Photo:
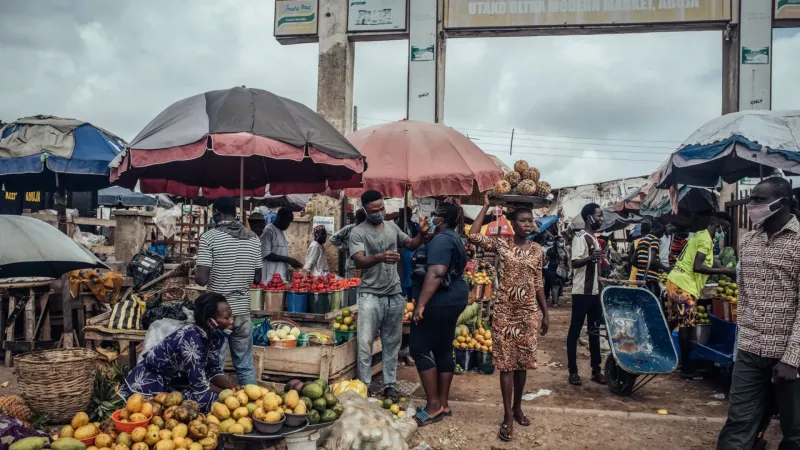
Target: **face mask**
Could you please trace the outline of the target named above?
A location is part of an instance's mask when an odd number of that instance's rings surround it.
[[[721,232],[717,232],[715,236],[715,239],[718,241],[722,241],[724,237],[722,233]]]
[[[565,244],[560,242],[559,244],[558,242],[558,247],[560,248],[564,248]]]
[[[545,244],[548,246],[553,246],[554,244],[554,242],[550,241],[549,241]]]
[[[377,213],[375,214],[371,214],[367,215],[367,221],[368,221],[373,224],[378,225],[376,224],[381,224],[384,220],[385,213]]]
[[[589,216],[589,218],[591,222],[590,226],[592,230],[598,230],[600,227],[600,223],[599,223],[595,220],[593,216]]]
[[[754,225],[759,225],[764,223],[768,219],[777,213],[781,209],[780,207],[773,211],[771,208],[774,205],[779,205],[784,198],[781,198],[769,204],[748,204],[747,207],[748,214],[750,219]]]
[[[220,337],[226,340],[229,339],[232,332],[233,331],[229,329],[223,330],[221,330],[219,325],[214,318],[209,320],[214,324],[214,328],[212,328],[212,332],[216,337]]]

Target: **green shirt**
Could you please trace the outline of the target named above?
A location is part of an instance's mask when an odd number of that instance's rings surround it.
[[[702,230],[694,235],[687,243],[679,256],[675,265],[668,276],[668,280],[671,281],[680,288],[698,298],[709,276],[707,275],[694,272],[694,263],[697,253],[701,253],[705,255],[705,259],[703,265],[709,267],[713,267],[713,241],[710,234],[707,230]]]

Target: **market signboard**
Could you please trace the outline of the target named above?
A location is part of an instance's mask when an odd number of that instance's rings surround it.
[[[451,29],[488,29],[597,25],[627,25],[665,23],[726,22],[731,20],[731,0],[496,0],[490,1],[446,0],[444,28]]]
[[[774,0],[775,5],[774,14],[774,18],[777,20],[800,20],[800,0]]]
[[[334,231],[335,226],[334,217],[330,216],[314,216],[312,223],[312,229],[318,226],[324,226],[326,230],[328,237],[332,236],[334,234],[335,230]]]
[[[318,30],[318,0],[275,0],[274,28],[274,35],[278,37],[316,35]]]
[[[406,0],[348,0],[348,32],[393,31],[403,31],[407,29],[407,5]]]

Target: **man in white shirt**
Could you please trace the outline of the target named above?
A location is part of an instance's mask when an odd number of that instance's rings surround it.
[[[602,309],[600,304],[599,269],[603,257],[600,245],[594,234],[603,224],[603,211],[601,207],[593,202],[584,206],[581,212],[581,216],[585,226],[575,234],[572,243],[571,256],[573,272],[572,297],[572,317],[567,339],[567,347],[569,375],[569,382],[573,385],[581,385],[581,380],[578,374],[577,361],[577,345],[584,322],[588,319],[587,327],[591,360],[592,375],[591,380],[601,384],[605,384],[605,379],[600,369],[601,357],[598,331],[600,321],[602,317]]]
[[[322,225],[313,228],[313,234],[314,238],[309,247],[303,268],[314,276],[320,276],[329,271],[323,245],[327,238],[327,233],[326,228]]]
[[[673,235],[677,228],[672,224],[667,224],[665,233],[660,239],[659,255],[659,259],[663,267],[670,267],[669,260],[670,249],[671,247]]]
[[[263,274],[262,278],[265,282],[269,282],[272,278],[273,274],[278,273],[284,281],[288,281],[289,266],[297,268],[303,266],[300,262],[288,256],[288,243],[284,232],[289,227],[293,220],[293,214],[290,209],[285,207],[278,210],[275,221],[268,225],[261,236],[261,244],[263,264]]]

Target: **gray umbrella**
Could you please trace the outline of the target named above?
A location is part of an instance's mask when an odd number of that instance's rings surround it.
[[[0,278],[25,277],[40,277],[57,278],[66,273],[75,270],[93,268],[109,269],[99,259],[54,227],[40,220],[22,216],[0,215]]]

